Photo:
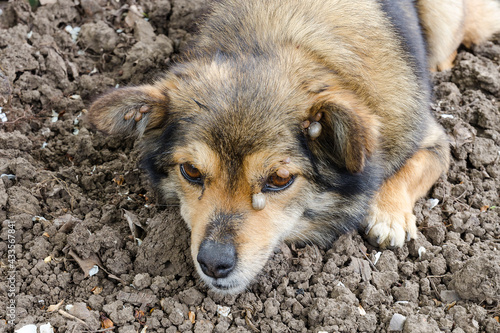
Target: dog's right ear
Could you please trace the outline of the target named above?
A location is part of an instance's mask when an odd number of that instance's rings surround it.
[[[145,86],[121,88],[111,91],[98,98],[91,106],[87,116],[88,121],[99,130],[109,134],[119,134],[129,136],[141,137],[145,132],[162,126],[166,119],[168,111],[168,97],[165,90],[159,88],[153,85],[143,85]]]

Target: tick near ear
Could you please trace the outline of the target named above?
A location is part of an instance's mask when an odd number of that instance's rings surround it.
[[[141,120],[143,115],[144,114],[149,112],[150,111],[150,107],[148,105],[144,105],[140,107],[138,111],[134,109],[125,114],[124,118],[125,120],[129,120],[133,118],[137,122]]]
[[[322,112],[318,112],[309,119],[304,121],[302,124],[302,126],[306,132],[309,137],[313,140],[317,138],[321,135],[322,130],[322,126],[319,122],[323,116]]]
[[[310,138],[314,140],[320,136],[322,129],[322,125],[318,122],[315,122],[311,123],[307,130],[307,132]]]
[[[167,118],[168,108],[168,99],[163,90],[156,86],[146,85],[145,86],[122,88],[113,90],[103,95],[92,104],[87,115],[87,119],[99,130],[111,134],[116,134],[141,137],[145,132],[163,126]]]

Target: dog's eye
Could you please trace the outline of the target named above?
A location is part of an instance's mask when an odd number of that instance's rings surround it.
[[[192,183],[201,184],[203,184],[203,181],[201,173],[193,164],[188,163],[184,163],[180,165],[180,169],[181,173],[185,179]]]
[[[284,178],[279,176],[275,173],[268,178],[266,183],[262,191],[264,192],[269,191],[279,191],[283,190],[287,188],[294,182],[295,178],[293,175],[289,175],[288,177]]]

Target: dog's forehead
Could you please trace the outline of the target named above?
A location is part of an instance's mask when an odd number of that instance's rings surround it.
[[[236,175],[242,172],[249,157],[262,156],[260,163],[271,164],[274,156],[278,159],[291,154],[297,149],[297,139],[293,128],[287,128],[284,124],[260,117],[239,117],[235,114],[225,113],[221,113],[210,117],[198,117],[194,120],[190,121],[185,133],[192,142],[190,152],[193,158],[207,160],[206,156],[217,159],[217,165],[224,171],[231,175]],[[256,161],[253,157],[250,161]]]
[[[270,75],[262,75],[262,65],[251,64],[231,66],[227,63],[215,64],[211,63],[204,66],[202,72],[195,75],[185,75],[179,83],[179,88],[172,98],[173,102],[182,113],[180,121],[188,138],[204,142],[217,153],[230,159],[240,160],[244,157],[256,151],[272,147],[292,145],[295,138],[300,132],[299,126],[300,122],[296,115],[300,103],[295,102],[291,96],[293,89],[281,80]]]

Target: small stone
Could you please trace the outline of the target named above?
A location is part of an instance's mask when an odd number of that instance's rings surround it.
[[[442,290],[440,293],[440,297],[443,302],[443,303],[448,304],[455,302],[453,301],[458,301],[461,299],[457,292],[454,290]]]

